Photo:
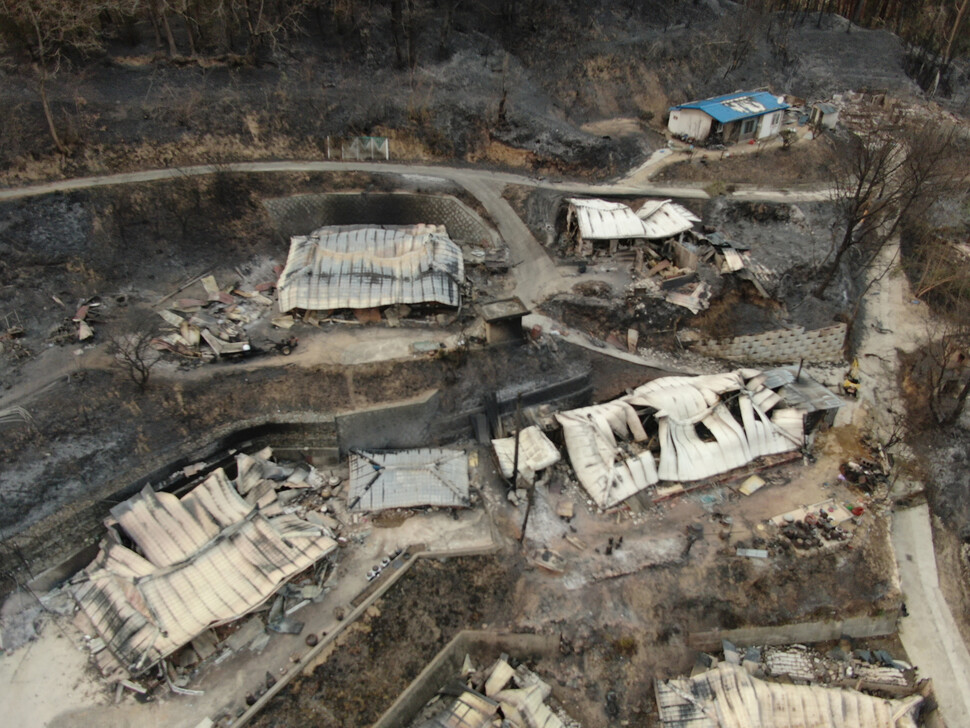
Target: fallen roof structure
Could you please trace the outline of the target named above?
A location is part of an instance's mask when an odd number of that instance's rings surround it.
[[[393,452],[372,453],[354,450],[350,457],[350,480],[347,500],[350,511],[378,511],[387,509],[427,506],[454,507],[470,507],[469,493],[468,458],[466,452],[450,449],[426,448]]]
[[[643,223],[628,205],[599,199],[577,198],[568,198],[569,214],[575,216],[579,233],[584,240],[600,240],[641,238],[645,237]]]
[[[459,683],[446,687],[443,693],[455,696],[448,706],[429,719],[419,724],[419,728],[487,728],[500,723],[518,728],[564,728],[563,720],[545,703],[552,693],[551,686],[523,665],[514,670],[503,657],[496,661],[486,673],[486,677],[479,691]],[[471,663],[466,654],[466,665]]]
[[[661,723],[664,728],[840,728],[916,728],[916,713],[922,699],[919,695],[897,700],[879,698],[853,690],[812,685],[797,685],[774,683],[754,678],[742,666],[721,662],[713,669],[696,676],[655,681],[655,688]]]
[[[700,222],[700,218],[686,208],[669,200],[648,200],[636,213],[626,204],[599,199],[577,198],[568,198],[569,215],[574,218],[581,238],[586,241],[599,240],[643,239],[658,240],[671,237],[692,228],[695,222]]]
[[[282,312],[294,310],[323,310],[371,308],[397,304],[435,303],[458,307],[460,301],[460,286],[464,279],[464,265],[461,250],[448,236],[444,227],[439,225],[394,226],[352,225],[322,227],[308,235],[292,237],[287,263],[279,279],[279,305]]]
[[[102,541],[98,556],[82,573],[83,579],[72,587],[73,596],[119,662],[132,675],[140,674],[211,627],[231,622],[261,605],[292,577],[313,565],[337,547],[324,528],[288,514],[270,515],[256,504],[247,501],[221,468],[212,472],[202,483],[180,498],[170,493],[153,491],[150,486],[112,509],[107,538]],[[246,462],[250,478],[262,482],[268,475],[252,476],[253,467],[267,461],[256,458]],[[137,549],[124,546],[119,528],[135,545]]]
[[[518,435],[519,444],[518,463],[518,469],[525,479],[531,480],[535,473],[553,465],[561,459],[560,453],[555,446],[542,431],[539,427],[534,425],[524,428]],[[516,435],[510,437],[492,440],[492,444],[497,456],[502,474],[507,478],[513,478],[515,464]]]
[[[692,229],[695,223],[700,223],[701,219],[685,207],[670,200],[648,200],[640,208],[635,215],[643,221],[645,233],[644,237],[651,239],[662,239],[674,236]]]
[[[608,508],[661,481],[699,481],[742,466],[759,457],[796,450],[804,443],[804,411],[792,408],[775,408],[783,399],[765,384],[765,376],[757,370],[743,369],[731,373],[690,377],[664,377],[646,383],[625,396],[609,402],[557,414],[571,462],[582,485],[600,508]],[[660,460],[655,460],[645,422],[656,421]],[[617,436],[633,441],[618,445]]]

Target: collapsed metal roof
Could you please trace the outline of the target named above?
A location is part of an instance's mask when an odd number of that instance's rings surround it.
[[[769,414],[783,399],[764,384],[764,376],[756,370],[744,369],[724,374],[689,377],[663,377],[647,383],[617,400],[557,414],[571,462],[580,482],[600,508],[608,508],[661,481],[691,481],[707,478],[742,466],[759,457],[798,449],[804,442],[804,411],[784,407]],[[640,416],[655,418],[658,428],[659,462],[647,447],[649,439]],[[642,445],[639,453],[627,443],[618,445],[617,436]]]
[[[518,436],[519,443],[518,464],[519,471],[529,481],[537,471],[543,470],[557,463],[561,458],[559,451],[538,426],[533,425],[523,429]],[[491,440],[498,460],[502,474],[507,478],[512,478],[515,464],[516,435],[510,437]]]
[[[322,528],[291,515],[267,516],[242,496],[220,467],[182,498],[146,487],[142,492],[113,508],[108,533],[95,560],[84,570],[85,580],[73,586],[73,596],[89,618],[111,652],[131,674],[139,674],[178,649],[211,627],[233,621],[260,605],[285,582],[331,552],[337,544]],[[141,552],[125,547],[113,525],[119,526]]]
[[[691,229],[695,223],[700,223],[701,219],[685,207],[670,200],[647,200],[636,213],[643,222],[646,238],[651,239],[659,239],[668,238]]]
[[[350,458],[350,480],[347,501],[351,511],[378,511],[386,509],[426,506],[466,507],[470,505],[469,492],[468,459],[466,452],[448,449],[426,448],[394,452],[372,453],[361,451],[352,452]]]
[[[288,259],[278,283],[280,311],[285,312],[295,309],[324,310],[369,308],[397,304],[408,304],[433,302],[456,307],[460,301],[460,286],[464,278],[464,265],[461,250],[448,236],[443,225],[421,225],[411,226],[388,226],[358,225],[321,227],[307,236],[292,236]]]
[[[671,237],[692,228],[695,222],[700,222],[699,218],[686,208],[669,200],[648,200],[636,213],[627,205],[600,199],[568,198],[567,202],[571,205],[575,213],[581,237],[586,240],[641,239],[662,239]]]
[[[919,695],[901,699],[885,699],[852,690],[811,685],[796,685],[767,682],[753,677],[741,666],[721,662],[713,669],[696,676],[655,681],[655,687],[661,722],[663,728],[801,728],[808,725],[814,728],[916,728],[915,714],[922,700]]]
[[[568,198],[567,202],[574,208],[580,233],[585,240],[644,238],[645,234],[644,225],[631,208],[624,204],[598,199]]]

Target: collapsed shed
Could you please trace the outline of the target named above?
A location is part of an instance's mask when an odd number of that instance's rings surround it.
[[[139,675],[210,628],[231,622],[260,606],[290,579],[335,550],[336,544],[324,528],[289,514],[264,509],[255,502],[275,465],[263,459],[241,456],[239,482],[232,482],[221,467],[181,498],[170,493],[153,491],[150,486],[113,508],[107,522],[108,532],[94,561],[86,568],[71,592],[102,638],[108,650],[131,675]],[[252,488],[253,498],[243,498],[244,482]]]
[[[800,728],[807,725],[816,728],[917,728],[916,715],[923,698],[914,695],[904,699],[883,699],[854,690],[813,685],[794,685],[769,682],[753,677],[742,666],[721,662],[712,669],[696,676],[655,681],[655,687],[662,728]]]
[[[581,484],[600,508],[610,508],[659,481],[697,481],[738,468],[759,457],[797,450],[804,444],[804,410],[782,406],[782,397],[765,384],[766,376],[757,370],[741,369],[730,373],[690,377],[676,376],[656,379],[613,401],[557,414],[569,456]]]
[[[449,238],[443,225],[420,225],[408,226],[353,225],[321,227],[308,235],[292,237],[287,261],[278,283],[280,310],[285,313],[292,310],[321,311],[374,308],[397,304],[435,303],[456,308],[460,302],[460,290],[464,277],[464,263],[460,247]]]
[[[406,508],[428,506],[462,508],[471,506],[469,493],[468,458],[464,451],[436,448],[424,448],[392,452],[378,452],[352,451],[350,458],[350,479],[347,500],[349,510],[359,512],[370,512],[396,508]]]
[[[672,237],[691,229],[700,219],[688,209],[670,200],[649,200],[636,212],[627,204],[592,198],[567,198],[566,225],[566,237],[574,241],[576,254],[587,256],[593,254],[596,243],[608,243],[612,253],[621,241],[660,240]]]

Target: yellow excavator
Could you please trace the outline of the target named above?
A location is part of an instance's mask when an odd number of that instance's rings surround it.
[[[858,360],[854,359],[851,367],[846,373],[843,381],[841,387],[844,394],[853,398],[858,398],[860,385]]]

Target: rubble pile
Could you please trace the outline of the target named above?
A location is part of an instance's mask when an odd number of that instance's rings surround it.
[[[241,355],[251,351],[252,347],[246,334],[246,327],[266,315],[275,302],[267,294],[275,287],[275,283],[269,282],[256,285],[254,290],[249,290],[233,285],[224,290],[217,285],[213,275],[202,277],[201,282],[207,296],[206,300],[190,298],[179,298],[174,307],[161,310],[159,314],[168,326],[174,330],[155,339],[156,348],[174,353],[183,357],[209,360],[223,356]],[[208,349],[201,348],[202,343],[208,344]]]
[[[410,728],[443,728],[461,725],[470,728],[531,728],[536,725],[545,728],[579,728],[580,724],[574,721],[551,699],[552,687],[525,665],[504,654],[487,669],[478,668],[466,653],[459,678],[446,686],[425,706]],[[452,698],[445,707],[441,707],[442,699]]]
[[[804,645],[766,646],[752,646],[742,650],[726,640],[722,643],[724,660],[730,664],[741,665],[754,677],[789,680],[796,684],[815,684],[831,686],[864,686],[868,690],[884,689],[898,695],[916,692],[916,670],[907,662],[895,659],[885,650],[853,649],[847,639],[824,653]],[[716,658],[705,656],[704,660],[710,668],[717,664]]]

